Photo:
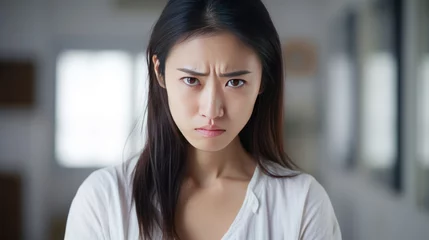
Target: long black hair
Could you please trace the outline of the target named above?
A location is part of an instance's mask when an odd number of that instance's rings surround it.
[[[227,31],[233,34],[257,53],[262,65],[262,78],[261,87],[262,91],[258,96],[250,119],[239,134],[240,141],[245,150],[252,155],[263,172],[273,177],[284,177],[271,174],[264,165],[267,161],[275,162],[288,169],[296,169],[296,165],[288,158],[283,149],[283,66],[280,40],[269,14],[261,0],[169,0],[153,29],[147,51],[147,60],[149,76],[147,115],[147,141],[134,169],[133,188],[133,194],[139,226],[140,236],[146,239],[152,239],[154,230],[160,230],[164,239],[178,238],[175,228],[175,216],[177,203],[186,165],[187,151],[187,141],[177,127],[172,118],[167,99],[166,89],[160,86],[155,73],[152,58],[155,54],[160,62],[159,69],[160,75],[165,79],[165,64],[169,53],[174,45],[191,37],[207,34],[215,34],[222,31]]]

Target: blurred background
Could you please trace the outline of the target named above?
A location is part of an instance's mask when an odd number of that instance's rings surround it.
[[[429,0],[264,0],[282,40],[286,71],[285,102],[286,115],[284,136],[287,152],[295,162],[318,179],[330,195],[345,240],[370,240],[429,239]],[[167,0],[0,0],[0,239],[63,239],[66,219],[71,202],[80,184],[94,170],[124,161],[141,149],[144,135],[141,130],[144,125],[143,108],[145,102],[146,58],[144,54],[150,30]]]

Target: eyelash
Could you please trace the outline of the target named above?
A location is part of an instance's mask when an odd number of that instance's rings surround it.
[[[199,83],[199,80],[197,78],[189,77],[185,77],[181,79],[185,84],[191,87],[194,87],[198,85],[194,85],[186,83],[186,79],[191,79],[195,80]],[[227,84],[234,80],[239,81],[242,83],[238,86],[230,86],[233,88],[239,88],[243,86],[246,82],[246,81],[239,79],[232,79],[228,81]]]

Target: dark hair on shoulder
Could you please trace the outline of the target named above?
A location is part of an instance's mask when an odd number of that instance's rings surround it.
[[[251,154],[265,174],[275,177],[282,177],[269,172],[265,165],[269,162],[277,163],[286,168],[297,169],[296,165],[288,158],[284,151],[283,142],[283,67],[281,46],[278,34],[267,10],[261,0],[169,0],[153,29],[147,51],[147,60],[149,75],[149,80],[147,114],[147,141],[135,167],[134,172],[132,193],[139,225],[140,237],[146,239],[152,239],[154,230],[162,231],[163,239],[178,238],[175,228],[175,220],[176,206],[185,169],[187,156],[186,147],[188,143],[173,121],[168,104],[166,90],[158,83],[152,60],[152,56],[156,55],[160,62],[160,75],[164,77],[166,60],[173,46],[191,37],[208,34],[215,34],[222,31],[230,32],[256,52],[262,64],[262,91],[258,96],[250,119],[239,134],[240,141],[247,152]]]

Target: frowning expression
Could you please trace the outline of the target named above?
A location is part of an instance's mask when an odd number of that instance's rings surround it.
[[[179,129],[191,145],[198,149],[206,151],[218,151],[229,145],[238,135],[250,118],[260,89],[262,72],[262,66],[256,53],[231,33],[223,32],[213,35],[204,35],[191,38],[174,46],[171,50],[166,60],[164,80],[170,109],[173,119]],[[155,71],[158,72],[157,58],[153,57]]]

